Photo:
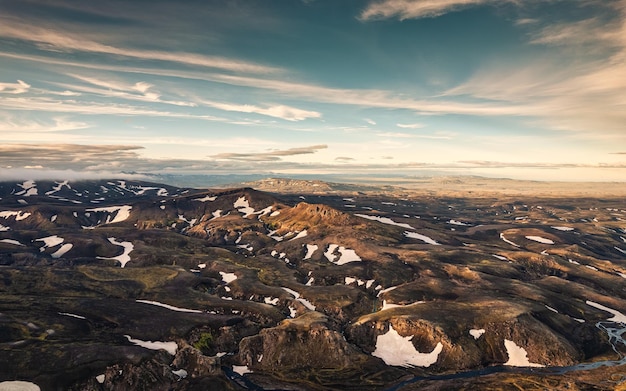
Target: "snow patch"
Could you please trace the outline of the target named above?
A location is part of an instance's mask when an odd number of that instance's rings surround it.
[[[573,231],[574,229],[573,227],[559,226],[554,226],[550,227],[556,230],[563,231]]]
[[[159,302],[155,301],[145,300],[136,300],[136,302],[146,304],[162,307],[170,310],[178,312],[195,313],[201,313],[204,311],[199,310],[189,309],[177,307]]]
[[[380,222],[384,224],[397,226],[414,230],[415,228],[405,223],[400,223],[396,222],[389,218],[388,217],[376,216],[361,214],[355,214],[355,216],[361,217],[366,219]]]
[[[382,307],[380,311],[383,311],[389,309],[401,307],[407,307],[419,304],[423,304],[426,302],[424,301],[419,301],[409,304],[397,304],[389,303],[385,300],[383,300]]]
[[[538,242],[544,244],[550,244],[551,246],[555,242],[549,239],[538,236],[534,236],[530,235],[532,236],[525,236],[525,238],[530,240]]]
[[[107,212],[111,214],[107,218],[104,224],[111,224],[121,222],[126,220],[130,215],[130,211],[133,207],[128,205],[124,205],[122,206],[117,206],[105,207],[86,209],[86,212]],[[115,217],[110,216],[115,213]]]
[[[35,239],[35,241],[42,241],[44,242],[44,246],[40,248],[41,253],[42,252],[47,248],[56,246],[64,242],[64,239],[55,235],[51,236],[38,239]]]
[[[115,257],[108,258],[106,257],[96,257],[99,259],[112,260],[116,260],[120,262],[122,268],[126,267],[125,266],[131,259],[129,254],[134,250],[134,245],[130,242],[118,242],[115,237],[109,237],[108,239],[110,243],[125,248],[122,254]]]
[[[316,245],[306,244],[307,252],[303,259],[305,260],[311,258],[315,251],[317,251],[319,247]]]
[[[200,198],[193,199],[192,201],[204,202],[211,201],[215,201],[217,198],[217,196],[211,196],[207,195],[207,196]]]
[[[559,313],[558,310],[555,309],[547,305],[545,305],[546,308],[551,311],[557,313]]]
[[[521,246],[505,238],[503,233],[500,233],[500,238],[505,242],[515,247],[519,247]]]
[[[510,366],[523,367],[544,367],[544,365],[530,362],[527,357],[527,351],[523,348],[519,346],[512,341],[505,338],[504,342],[505,346],[509,359],[504,365]]]
[[[448,221],[448,224],[460,226],[469,226],[469,224],[465,223],[452,219]]]
[[[20,184],[17,185],[23,189],[23,190],[19,192],[15,193],[15,195],[27,197],[31,196],[38,195],[38,190],[36,187],[35,181],[31,180],[28,180]]]
[[[480,338],[485,332],[485,329],[470,329],[469,332],[470,335],[476,340]]]
[[[605,306],[595,302],[587,300],[586,303],[587,304],[598,309],[608,312],[615,316],[612,317],[607,319],[607,321],[626,324],[626,315],[618,311]]]
[[[31,382],[23,381],[4,381],[0,383],[0,391],[39,391],[41,390],[39,386]]]
[[[70,313],[62,312],[57,313],[60,315],[61,315],[75,318],[83,320],[87,319],[83,316],[78,315]]]
[[[241,366],[233,365],[233,371],[241,376],[248,373],[252,373],[252,370],[249,369],[248,366]]]
[[[179,379],[180,380],[185,378],[188,376],[188,372],[184,369],[181,369],[177,370],[172,370],[172,373],[178,377]]]
[[[342,265],[347,263],[354,262],[362,261],[362,259],[358,256],[354,250],[343,247],[336,244],[329,244],[327,250],[323,255],[331,262],[338,265]],[[335,250],[339,252],[338,260],[336,255],[334,254]]]
[[[5,243],[15,245],[23,246],[25,245],[16,240],[10,239],[2,239],[1,238],[0,243]]]
[[[128,340],[130,342],[136,345],[152,350],[164,350],[171,354],[171,355],[175,355],[178,348],[177,342],[171,342],[149,341],[143,341],[138,339],[134,339],[129,335],[124,335]]]
[[[441,352],[444,346],[439,341],[431,353],[419,353],[411,342],[412,336],[404,337],[399,335],[395,329],[390,325],[389,331],[385,334],[379,335],[376,342],[376,349],[372,352],[372,356],[380,358],[388,365],[406,367],[412,367],[416,366],[423,367],[428,367],[437,362],[438,356]]]
[[[73,248],[73,244],[67,243],[65,244],[64,244],[55,252],[51,254],[51,257],[57,259],[61,257],[67,253],[67,252]]]
[[[237,276],[233,273],[219,272],[222,278],[222,281],[227,284],[237,279]]]
[[[440,245],[440,243],[439,243],[427,236],[418,233],[405,231],[404,234],[407,238],[417,239],[429,244],[436,245]]]
[[[304,231],[299,232],[296,236],[289,240],[291,241],[305,237],[308,235],[307,230],[302,230]]]
[[[46,195],[50,195],[55,193],[61,190],[64,186],[68,188],[68,189],[72,189],[71,188],[68,183],[70,182],[67,180],[66,180],[62,182],[57,182],[55,181],[56,186],[53,186],[52,190],[49,191],[44,194]]]
[[[244,214],[243,218],[245,218],[254,213],[256,211],[251,207],[249,205],[248,199],[247,201],[245,197],[246,196],[241,196],[235,201],[234,206],[239,212]]]
[[[0,218],[8,219],[9,218],[13,216],[15,216],[15,221],[20,221],[25,219],[31,215],[32,214],[28,212],[16,211],[4,211],[0,212]]]
[[[299,293],[291,289],[284,287],[281,288],[294,296],[295,300],[300,302],[301,303],[307,308],[310,310],[315,311],[316,307],[309,301],[303,298],[301,298]],[[293,310],[293,313],[295,313],[295,310]],[[290,309],[291,311],[291,307],[289,307]],[[292,317],[294,317],[293,314]]]
[[[185,222],[189,225],[189,228],[191,228],[196,224],[197,220],[197,218],[194,218],[190,220],[188,220],[183,216],[185,215],[178,215],[178,219]]]
[[[275,306],[278,305],[279,301],[279,298],[277,298],[265,297],[264,300],[265,303],[268,304]]]

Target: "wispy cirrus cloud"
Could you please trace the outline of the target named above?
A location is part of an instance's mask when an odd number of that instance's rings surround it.
[[[422,128],[426,125],[419,123],[415,123],[407,124],[397,123],[396,126],[400,128],[411,129],[415,129]]]
[[[380,132],[382,133],[377,133],[377,136],[382,137],[402,138],[411,138],[415,137],[415,135],[407,133],[395,132]]]
[[[85,129],[91,127],[91,125],[85,122],[72,120],[66,117],[60,116],[53,117],[49,122],[11,116],[5,115],[7,116],[0,116],[0,131],[6,132],[25,133],[41,133],[65,131]],[[5,141],[8,141],[6,133],[3,137]],[[18,137],[23,137],[23,135],[19,135]]]
[[[319,112],[301,109],[284,105],[269,105],[265,107],[261,107],[253,105],[228,103],[202,100],[201,102],[205,105],[222,110],[246,113],[251,113],[278,118],[288,121],[302,121],[311,118],[319,118],[322,116]]]
[[[547,45],[577,45],[600,44],[604,46],[614,46],[618,47],[623,45],[625,40],[618,26],[609,27],[605,19],[597,17],[592,17],[585,19],[573,22],[558,23],[545,26],[538,30],[531,33],[532,40],[529,43]]]
[[[326,145],[314,145],[312,146],[293,148],[282,150],[275,150],[266,152],[246,153],[223,153],[210,156],[211,158],[219,160],[251,161],[279,161],[282,157],[317,153],[315,152],[329,147]]]
[[[444,14],[450,12],[473,6],[506,2],[511,0],[383,0],[379,1],[371,2],[360,14],[358,18],[363,21],[397,18],[400,20],[436,17]]]
[[[441,135],[415,134],[399,132],[381,132],[376,135],[380,137],[397,138],[419,138],[423,139],[442,140],[449,140],[453,138],[448,135]]]
[[[21,97],[17,98],[7,98],[0,100],[0,109],[49,112],[56,113],[95,115],[143,116],[154,117],[197,119],[212,121],[226,121],[225,119],[208,115],[201,115],[159,110],[136,106],[122,104],[104,103],[89,101],[63,100],[46,97]]]
[[[190,71],[161,68],[132,67],[101,64],[86,64],[69,61],[51,60],[44,57],[27,55],[19,55],[7,53],[0,53],[0,57],[16,58],[41,62],[51,62],[58,65],[78,67],[111,71],[208,81],[228,85],[268,91],[287,97],[316,102],[386,109],[404,109],[427,115],[452,114],[496,116],[503,115],[521,116],[539,114],[542,109],[502,102],[463,102],[438,98],[427,98],[417,99],[397,93],[393,91],[377,89],[345,89],[268,77],[255,77],[205,72]]]
[[[529,124],[561,130],[575,131],[593,138],[624,138],[623,125],[626,121],[626,110],[619,109],[626,104],[626,0],[601,2],[568,2],[569,11],[581,11],[580,15],[592,15],[588,17],[555,21],[538,15],[531,23],[517,24],[520,28],[528,30],[529,44],[551,46],[555,55],[545,56],[517,64],[500,63],[486,65],[465,82],[447,91],[443,96],[463,95],[472,99],[487,100],[495,104],[516,106],[535,117]],[[575,59],[564,64],[562,58],[571,58]]]
[[[76,79],[90,84],[92,86],[73,85],[58,83],[57,84],[66,88],[70,88],[71,90],[94,94],[110,98],[117,98],[131,100],[135,100],[147,102],[169,104],[179,106],[183,106],[196,107],[195,103],[187,101],[163,99],[161,93],[154,88],[154,85],[143,81],[136,82],[135,84],[111,80],[102,80],[97,78],[73,74],[67,74]]]
[[[0,37],[16,39],[33,43],[41,49],[51,51],[74,52],[83,52],[124,57],[145,60],[161,61],[186,65],[210,68],[226,71],[259,74],[280,73],[284,71],[279,68],[246,61],[217,56],[209,56],[197,53],[136,49],[126,48],[102,43],[71,32],[50,28],[35,26],[25,21],[10,17],[0,17]],[[26,30],[24,26],[30,26]]]
[[[18,79],[16,83],[0,83],[0,93],[11,94],[20,94],[28,92],[31,86],[25,82]]]

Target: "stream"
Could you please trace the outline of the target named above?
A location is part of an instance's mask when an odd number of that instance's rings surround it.
[[[622,365],[626,364],[626,357],[617,349],[620,345],[626,348],[626,342],[623,336],[626,332],[626,324],[617,322],[605,321],[596,322],[596,327],[606,333],[613,350],[621,357],[619,360],[608,360],[589,363],[583,363],[570,366],[534,368],[526,367],[516,367],[499,365],[478,369],[446,374],[434,375],[415,376],[383,390],[384,391],[397,391],[410,384],[422,381],[439,381],[459,379],[469,379],[497,373],[501,373],[505,372],[512,373],[532,374],[543,375],[559,375],[576,371],[583,371],[590,370],[605,366],[609,367]],[[225,366],[221,368],[229,379],[240,386],[248,390],[257,391],[269,391],[255,384],[247,378],[234,372],[231,368]]]
[[[621,357],[619,360],[608,360],[589,363],[583,363],[570,366],[534,368],[524,367],[515,367],[500,365],[488,367],[476,370],[472,370],[448,374],[436,375],[416,376],[410,379],[403,381],[383,391],[396,391],[407,385],[421,381],[433,381],[442,380],[465,379],[503,372],[548,375],[559,375],[571,372],[590,370],[605,366],[611,367],[626,364],[626,357],[619,351],[618,346],[622,345],[626,348],[626,342],[623,337],[626,332],[626,324],[617,322],[605,321],[596,322],[596,327],[602,331],[606,332],[613,350]]]

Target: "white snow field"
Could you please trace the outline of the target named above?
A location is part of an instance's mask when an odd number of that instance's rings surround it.
[[[376,348],[371,355],[382,359],[387,365],[407,367],[428,367],[436,362],[444,346],[439,341],[431,353],[421,353],[417,351],[411,341],[413,336],[404,337],[399,335],[391,325],[388,333],[377,336]]]

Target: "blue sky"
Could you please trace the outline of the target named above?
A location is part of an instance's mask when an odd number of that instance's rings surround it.
[[[626,174],[626,0],[310,0],[138,1],[7,0],[0,2],[0,176],[63,176],[70,172],[107,176],[121,171],[224,174],[237,173],[410,175],[429,171],[542,180],[625,180]]]

